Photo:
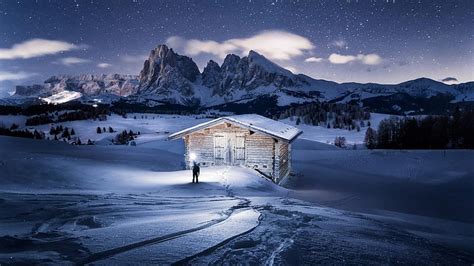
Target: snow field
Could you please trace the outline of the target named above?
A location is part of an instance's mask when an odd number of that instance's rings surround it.
[[[144,119],[137,113],[137,119],[113,116],[107,121],[75,121],[70,124],[80,136],[96,136],[101,144],[106,144],[113,135],[95,134],[97,124],[141,132],[136,147],[113,145],[73,146],[62,142],[0,137],[0,258],[0,263],[77,263],[86,262],[114,264],[147,262],[152,263],[190,262],[195,264],[224,263],[274,264],[355,263],[422,263],[459,264],[471,262],[474,239],[472,196],[474,170],[471,161],[473,151],[396,151],[344,150],[315,141],[312,135],[304,139],[306,133],[318,133],[316,129],[306,132],[293,143],[293,175],[285,180],[281,188],[248,169],[232,167],[201,168],[200,184],[191,184],[191,171],[183,169],[183,144],[181,140],[166,141],[167,134],[208,120],[191,117],[166,116]]]
[[[111,144],[111,140],[119,133],[124,130],[130,130],[141,133],[137,140],[137,144],[150,142],[156,140],[164,139],[170,134],[198,124],[212,120],[201,116],[186,116],[149,114],[133,113],[124,118],[115,114],[108,116],[106,121],[83,120],[57,123],[54,126],[62,125],[63,127],[74,128],[77,137],[79,137],[84,144],[89,138],[99,144]],[[296,120],[285,119],[280,121],[298,128],[304,132],[298,138],[329,144],[333,144],[336,137],[341,136],[345,137],[348,144],[362,144],[365,136],[366,127],[362,127],[360,131],[353,130],[351,131],[340,129],[327,128],[323,126],[314,126],[302,124],[296,126]],[[13,122],[21,126],[21,128],[25,127],[26,116],[0,116],[0,122],[9,128]],[[389,117],[389,115],[383,114],[371,113],[371,127],[376,129],[381,120]],[[52,125],[48,125],[33,126],[28,128],[42,131],[51,138],[55,137],[48,134]],[[97,127],[104,127],[108,130],[109,125],[116,132],[112,133],[107,132],[98,134],[96,132]]]

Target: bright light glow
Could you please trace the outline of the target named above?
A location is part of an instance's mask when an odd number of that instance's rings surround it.
[[[194,161],[195,159],[196,161],[197,155],[195,153],[190,153],[190,160]]]

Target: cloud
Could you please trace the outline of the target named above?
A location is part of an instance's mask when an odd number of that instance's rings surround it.
[[[179,49],[191,56],[198,55],[202,53],[213,54],[223,59],[228,53],[237,53],[243,55],[247,54],[250,50],[254,50],[270,59],[277,60],[289,60],[297,56],[303,55],[307,51],[314,49],[314,44],[308,39],[302,36],[284,31],[274,30],[270,30],[261,32],[247,38],[238,38],[226,40],[222,42],[218,42],[213,40],[202,40],[192,39],[188,40],[178,36],[173,36],[167,39],[166,43],[172,48]]]
[[[29,73],[21,71],[20,72],[16,72],[0,71],[0,81],[10,81],[26,79],[36,75],[36,73]]]
[[[446,84],[450,85],[459,83],[458,79],[453,77],[447,77],[441,80],[441,81]]]
[[[97,67],[102,68],[107,68],[113,66],[111,64],[107,63],[101,63],[97,64]]]
[[[379,55],[375,54],[368,54],[366,55],[360,54],[356,57],[362,61],[362,63],[369,65],[377,65],[381,63],[382,62],[382,58]]]
[[[149,57],[146,55],[125,55],[121,57],[121,60],[126,63],[135,63],[139,62],[142,63]]]
[[[365,55],[363,54],[359,54],[355,56],[351,55],[343,55],[335,53],[334,53],[330,55],[328,59],[331,63],[336,64],[346,64],[352,62],[358,61],[364,64],[369,65],[377,65],[381,63],[382,59],[379,55],[375,54],[369,54]]]
[[[25,59],[42,56],[56,54],[62,52],[69,51],[74,49],[78,49],[84,46],[74,44],[62,41],[55,40],[37,39],[32,39],[21,43],[15,44],[10,48],[0,48],[0,60],[5,59],[19,59],[17,58]]]
[[[336,64],[345,64],[356,60],[356,56],[348,55],[342,55],[334,53],[330,55],[328,59],[331,63]]]
[[[311,57],[307,58],[303,61],[308,62],[321,62],[325,59],[322,58],[314,57]]]
[[[67,66],[69,66],[77,64],[81,64],[90,62],[90,60],[76,57],[65,57],[67,58],[62,58],[55,61],[53,63],[57,64],[61,64]]]
[[[347,42],[343,40],[336,40],[330,43],[333,46],[340,48],[347,48],[348,46]]]

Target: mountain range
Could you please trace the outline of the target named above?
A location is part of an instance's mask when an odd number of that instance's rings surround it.
[[[3,99],[3,103],[21,103],[30,100],[60,103],[72,100],[82,100],[99,99],[106,102],[112,102],[120,99],[130,102],[153,104],[173,104],[200,107],[217,107],[232,104],[246,104],[264,98],[271,98],[278,107],[309,102],[321,102],[354,103],[374,108],[379,111],[392,112],[412,112],[419,113],[433,105],[442,108],[446,105],[460,103],[474,104],[474,82],[450,85],[426,78],[421,78],[393,85],[369,83],[365,84],[355,83],[340,83],[312,78],[302,74],[295,74],[269,60],[255,51],[250,51],[247,56],[242,57],[232,54],[227,55],[221,65],[211,59],[201,73],[195,62],[189,57],[178,54],[165,45],[158,45],[150,54],[138,76],[113,74],[107,75],[54,76],[46,80],[43,85],[17,86],[15,94],[9,98]]]

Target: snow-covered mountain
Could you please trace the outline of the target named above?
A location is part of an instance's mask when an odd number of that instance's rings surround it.
[[[142,98],[151,98],[165,102],[187,105],[196,104],[207,107],[226,103],[244,102],[255,99],[261,96],[272,96],[277,98],[278,105],[283,106],[287,104],[317,101],[354,102],[363,103],[367,99],[377,97],[387,97],[395,95],[406,98],[421,98],[426,99],[440,95],[446,96],[448,101],[472,101],[474,93],[474,83],[469,83],[450,85],[426,78],[413,80],[394,85],[349,83],[340,84],[335,82],[314,79],[301,74],[297,75],[281,67],[254,51],[250,51],[247,56],[242,57],[232,54],[227,55],[221,65],[211,60],[207,64],[202,73],[200,73],[196,64],[188,57],[179,55],[165,45],[160,45],[150,52],[150,55],[140,73],[140,83],[138,93]]]
[[[209,107],[232,103],[244,104],[262,97],[270,97],[276,100],[277,105],[284,106],[294,103],[299,103],[319,101],[353,103],[371,106],[383,104],[398,110],[413,111],[422,110],[426,105],[420,106],[419,101],[430,99],[442,100],[444,104],[459,102],[474,102],[474,82],[450,85],[426,78],[417,79],[394,85],[377,84],[343,83],[315,79],[301,74],[295,74],[283,68],[254,51],[250,51],[247,56],[242,57],[232,54],[227,55],[221,65],[210,60],[201,73],[196,64],[191,58],[176,53],[165,45],[158,45],[150,54],[138,76],[130,75],[100,75],[54,76],[45,81],[43,85],[17,86],[15,95],[6,101],[36,98],[40,97],[49,102],[62,102],[79,98],[115,96],[108,101],[124,98],[129,102],[142,102],[151,100],[156,103],[167,103],[191,106]]]
[[[220,67],[215,61],[209,61],[201,74],[196,64],[188,57],[179,55],[165,45],[160,45],[151,52],[149,57],[146,61],[140,75],[140,82],[138,94],[143,97],[149,97],[167,102],[187,105],[192,103],[204,106],[211,106],[224,103],[252,99],[262,95],[274,94],[290,98],[294,91],[302,90],[311,91],[311,85],[322,83],[332,85],[337,83],[322,81],[318,81],[302,75],[296,75],[272,62],[254,51],[250,51],[248,56],[242,57],[232,54],[227,55]],[[294,102],[310,100],[315,97],[309,96],[308,100],[305,93],[300,99],[294,99]]]
[[[137,92],[139,82],[137,75],[121,75],[117,74],[101,75],[84,74],[76,76],[63,75],[59,76],[53,76],[48,79],[41,85],[37,84],[28,86],[17,86],[15,94],[9,99],[18,101],[27,100],[34,98],[39,98],[50,103],[61,103],[87,96],[101,96],[102,98],[106,96],[117,98],[112,96],[127,96]]]

